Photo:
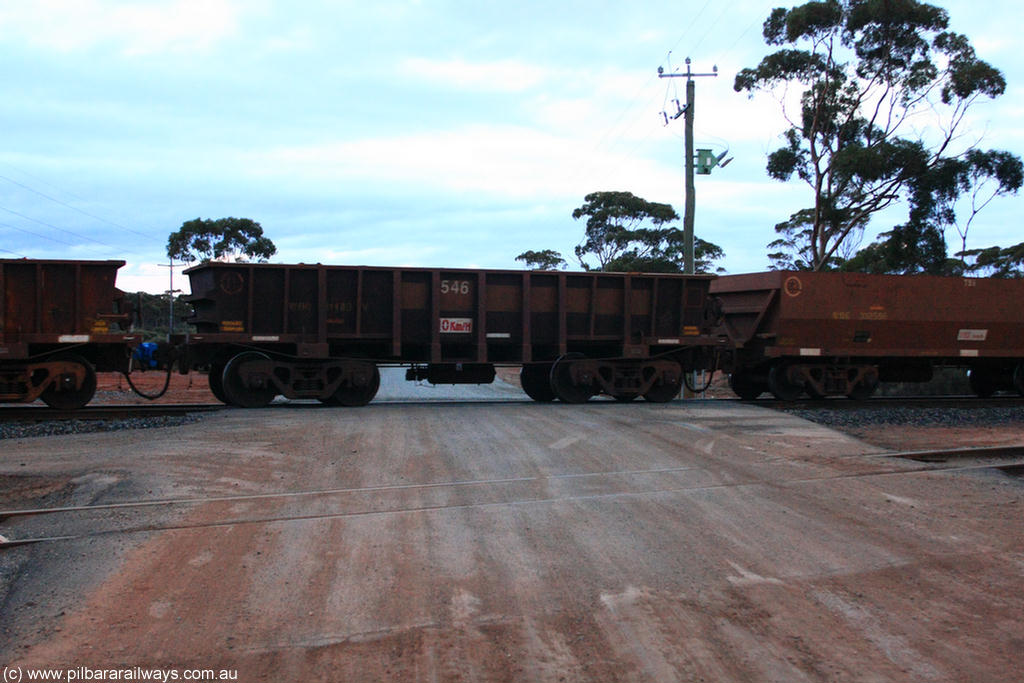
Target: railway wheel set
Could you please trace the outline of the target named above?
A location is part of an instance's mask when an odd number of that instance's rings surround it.
[[[1024,396],[1024,361],[1013,367],[1008,366],[998,367],[984,367],[972,368],[968,377],[971,390],[979,397],[988,398],[1000,390],[1009,390],[1013,389]]]
[[[237,407],[248,408],[266,407],[279,394],[293,399],[314,398],[330,406],[358,407],[371,403],[380,386],[380,371],[374,363],[360,361],[344,362],[344,372],[335,364],[307,365],[304,374],[305,390],[294,390],[287,379],[293,369],[288,361],[275,361],[262,352],[242,351],[225,363],[215,363],[209,368],[208,378],[211,391],[218,400]],[[638,362],[626,361],[596,361],[577,355],[570,355],[553,363],[538,363],[523,365],[520,371],[520,382],[525,393],[537,402],[583,403],[602,393],[622,402],[628,402],[641,397],[649,402],[664,403],[680,395],[683,380],[681,366],[673,361]]]
[[[679,395],[682,385],[682,367],[678,362],[661,360],[640,361],[587,359],[579,354],[570,354],[552,363],[524,365],[520,372],[520,382],[524,392],[534,400],[540,402],[550,402],[556,399],[565,403],[582,403],[601,393],[621,402],[628,402],[642,396],[647,401],[660,403],[669,401]]]
[[[314,399],[333,406],[362,406],[372,401],[380,385],[380,367],[407,367],[406,379],[442,384],[493,382],[496,367],[519,367],[522,390],[536,402],[583,403],[600,394],[620,402],[673,400],[693,372],[727,372],[731,389],[744,400],[769,393],[782,400],[836,396],[867,399],[881,382],[927,382],[937,367],[967,368],[972,391],[983,398],[1003,390],[1024,390],[1024,281],[952,277],[871,275],[852,273],[775,272],[728,276],[640,273],[564,272],[223,263],[207,263],[189,269],[192,332],[149,346],[132,331],[130,306],[114,283],[121,261],[0,260],[0,402],[41,401],[64,410],[86,405],[96,392],[96,372],[131,372],[136,368],[208,372],[211,393],[224,403],[245,408],[265,407],[276,397]]]
[[[218,400],[237,407],[250,408],[264,407],[280,394],[293,399],[316,399],[327,405],[355,407],[366,405],[375,397],[380,385],[380,373],[375,363],[363,361],[294,362],[290,359],[277,359],[261,351],[243,350],[223,360],[218,360],[211,363],[208,369],[208,380],[211,391]]]
[[[845,396],[855,400],[863,400],[872,396],[879,385],[879,372],[877,367],[869,365],[827,365],[819,364],[813,365],[779,362],[766,367],[738,369],[729,375],[729,386],[741,399],[754,400],[767,393],[782,401],[795,401],[805,396],[812,399],[821,399],[831,396]]]
[[[59,410],[74,410],[85,406],[94,396],[97,386],[97,374],[91,363],[77,354],[67,352],[54,355],[30,373],[32,384],[38,387],[45,384],[46,388],[39,393],[39,398],[50,407]]]

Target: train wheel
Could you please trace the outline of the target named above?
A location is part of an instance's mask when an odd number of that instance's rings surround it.
[[[811,399],[816,400],[822,400],[826,398],[826,394],[820,392],[809,382],[804,385],[804,389],[807,394]]]
[[[651,386],[649,390],[644,395],[644,399],[649,402],[660,403],[670,402],[680,395],[682,384],[682,376],[680,372],[676,381],[657,383]]]
[[[730,373],[728,381],[730,387],[733,392],[743,400],[756,400],[766,389],[763,382],[759,382],[754,379],[747,373]]]
[[[551,366],[547,364],[539,364],[537,365],[523,365],[520,374],[520,381],[523,391],[533,400],[539,402],[553,402],[557,397],[551,386],[550,376]]]
[[[778,399],[782,401],[794,401],[800,398],[804,391],[803,386],[791,382],[787,376],[786,367],[779,365],[771,368],[768,377],[768,387],[772,394]]]
[[[865,400],[871,397],[874,393],[878,385],[878,381],[876,376],[865,375],[859,382],[850,389],[847,395],[850,399],[857,400]]]
[[[74,410],[84,407],[94,396],[97,386],[97,377],[94,368],[87,360],[76,354],[62,354],[49,360],[79,365],[85,369],[85,376],[78,388],[74,388],[74,377],[70,375],[58,377],[56,383],[43,392],[40,397],[48,406],[60,410]]]
[[[350,407],[360,407],[366,405],[372,401],[379,389],[380,383],[380,376],[379,369],[374,365],[366,383],[360,386],[354,386],[346,385],[340,386],[330,398],[324,402],[330,405]]]
[[[555,362],[550,371],[550,381],[551,387],[559,400],[565,403],[577,404],[587,402],[596,392],[591,384],[574,384],[571,375],[571,367],[575,358],[580,357],[573,354],[568,354]]]
[[[989,398],[995,393],[998,387],[995,379],[990,372],[980,368],[971,368],[969,372],[969,384],[973,393],[980,398]]]
[[[209,387],[215,398],[225,404],[229,403],[224,393],[223,384],[223,378],[224,364],[212,364],[209,369],[208,376]]]
[[[269,357],[262,353],[251,351],[247,351],[234,356],[224,367],[222,374],[221,386],[225,397],[230,405],[245,408],[259,408],[267,406],[277,394],[277,389],[270,384],[257,378],[247,383],[241,372],[245,363],[269,361]]]
[[[1013,374],[1013,382],[1014,386],[1019,393],[1024,397],[1024,363],[1022,363],[1017,365]]]
[[[819,383],[824,384],[824,370],[820,368],[816,368],[809,371],[809,376],[805,381],[803,388],[809,397],[814,400],[821,400],[826,398],[827,394],[819,390],[812,380],[816,379]]]

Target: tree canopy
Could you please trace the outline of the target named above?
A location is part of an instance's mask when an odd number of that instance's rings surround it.
[[[772,11],[762,27],[766,44],[780,48],[763,58],[757,67],[743,69],[735,78],[734,89],[752,94],[760,89],[778,94],[788,124],[783,146],[768,155],[767,172],[773,178],[786,182],[795,176],[812,188],[812,203],[776,226],[779,239],[769,245],[777,250],[770,256],[777,267],[829,269],[848,259],[873,215],[902,201],[908,205],[908,222],[889,232],[860,259],[877,267],[934,269],[945,266],[944,228],[957,224],[954,208],[961,196],[984,186],[994,188],[992,196],[1016,192],[1020,185],[1020,158],[999,150],[959,149],[966,112],[980,98],[997,98],[1007,87],[1002,72],[977,57],[967,37],[949,30],[946,10],[915,0],[824,0]],[[911,244],[924,260],[923,265],[891,262],[900,247]]]
[[[517,256],[515,260],[524,262],[527,268],[533,270],[558,270],[567,268],[567,264],[563,257],[555,250],[548,249],[539,251],[529,250]]]
[[[624,191],[602,191],[586,194],[584,204],[573,211],[573,219],[586,218],[584,238],[574,249],[575,256],[583,270],[594,270],[628,272],[682,272],[684,260],[684,231],[665,225],[680,218],[670,204],[651,202]],[[524,261],[529,268],[550,269],[565,267],[565,261],[558,252],[549,249],[541,251],[527,251],[515,258]],[[695,237],[695,268],[697,272],[708,272],[713,266],[713,262],[725,254],[719,246]]]
[[[167,254],[173,260],[190,262],[198,260],[202,262],[229,257],[265,261],[276,253],[276,247],[270,239],[264,236],[262,228],[259,223],[247,218],[228,217],[214,220],[197,218],[183,223],[180,229],[168,235]]]
[[[996,197],[1017,192],[1024,181],[1024,166],[1019,158],[1007,152],[972,150],[959,158],[945,159],[915,183],[915,192],[910,199],[909,221],[879,235],[880,239],[862,250],[842,265],[843,270],[899,274],[923,273],[941,275],[978,274],[1006,277],[1013,272],[1012,262],[995,266],[986,259],[973,258],[984,252],[988,254],[1012,254],[1016,248],[1001,251],[999,247],[968,249],[967,242],[969,231],[977,214]],[[961,239],[956,259],[948,257],[943,227],[953,226]],[[962,194],[970,196],[962,201],[968,210],[957,214],[956,205]]]
[[[1024,241],[1014,246],[1003,248],[996,246],[979,249],[966,250],[957,255],[964,259],[966,272],[991,277],[1018,278],[1024,278]]]

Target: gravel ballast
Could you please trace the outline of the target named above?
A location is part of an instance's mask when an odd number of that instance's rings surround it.
[[[866,406],[862,408],[831,408],[824,406],[811,408],[784,408],[785,412],[819,424],[840,428],[856,428],[877,425],[928,426],[945,427],[1000,426],[1019,423],[1024,427],[1024,406],[988,406],[965,409],[953,407],[874,407]]]
[[[22,438],[98,432],[109,432],[133,429],[145,429],[180,426],[193,423],[202,419],[202,415],[196,414],[142,417],[102,420],[71,420],[36,422],[0,422],[0,440]]]

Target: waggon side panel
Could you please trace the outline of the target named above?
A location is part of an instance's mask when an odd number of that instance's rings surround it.
[[[850,273],[773,273],[750,276],[725,276],[712,284],[712,293],[721,296],[725,304],[727,326],[744,329],[741,340],[759,339],[766,357],[813,356],[876,358],[892,357],[955,358],[1012,358],[1024,356],[1024,308],[1012,304],[1024,299],[1024,282],[1016,280],[922,276],[887,276]],[[764,297],[761,314],[755,314],[757,293],[775,292],[773,298]],[[749,328],[756,316],[756,331]]]
[[[400,362],[522,362],[556,358],[570,350],[590,348],[604,355],[647,356],[651,348],[696,345],[706,331],[704,317],[707,289],[712,276],[397,268],[345,266],[210,263],[186,270],[191,279],[197,332],[192,341],[205,343],[272,344],[296,346],[296,355],[313,357],[350,356]]]
[[[115,286],[117,271],[124,261],[91,261],[2,259],[0,266],[0,359],[24,358],[34,352],[32,347],[52,349],[61,345],[122,343],[135,337],[118,334],[115,326],[126,317],[114,310],[114,302],[123,296]]]

